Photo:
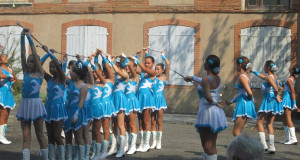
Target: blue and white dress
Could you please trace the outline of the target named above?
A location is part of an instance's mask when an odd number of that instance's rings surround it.
[[[42,77],[36,78],[31,78],[28,72],[24,75],[24,77],[22,85],[22,99],[20,103],[18,111],[16,116],[18,120],[33,121],[34,121],[41,118],[45,118],[47,115],[46,109],[45,109],[44,105],[39,97],[40,90],[43,79]]]
[[[88,122],[92,122],[94,118],[92,113],[91,111],[91,107],[90,109],[92,101],[91,96],[93,92],[93,89],[89,87],[88,88],[88,92],[84,103],[83,108],[86,114],[86,117]]]
[[[69,84],[67,93],[66,106],[66,107],[68,118],[64,123],[64,128],[65,132],[68,132],[70,130],[78,130],[78,129],[87,125],[87,120],[85,111],[82,108],[79,110],[78,119],[76,123],[73,123],[72,121],[74,114],[79,107],[78,106],[80,99],[80,89],[78,89],[75,85],[73,81],[72,80]],[[86,84],[82,84],[82,86]]]
[[[156,76],[155,78],[152,89],[153,89],[154,96],[155,102],[156,107],[155,110],[159,110],[161,109],[165,110],[167,107],[167,106],[163,93],[166,83],[165,81],[159,80]]]
[[[13,94],[11,90],[12,83],[14,83],[9,79],[11,78],[7,78],[5,79],[1,79],[0,82],[0,104],[3,108],[7,108],[12,110],[16,105]],[[2,71],[2,74],[6,74],[7,75],[12,74],[11,69],[10,71],[6,71],[4,68],[0,67]]]
[[[68,119],[68,118],[65,105],[64,100],[65,85],[63,84],[55,83],[53,82],[53,78],[52,78],[48,81],[47,88],[47,99],[45,107],[46,107],[47,112],[47,116],[45,119],[45,121],[49,123],[52,121],[57,121],[64,120],[64,121]]]
[[[132,80],[129,80],[125,91],[128,102],[128,108],[126,110],[125,114],[128,115],[129,115],[131,111],[138,112],[140,111],[140,105],[138,99],[137,100],[136,94],[137,82]]]
[[[103,89],[102,98],[101,96],[102,101],[103,113],[103,118],[110,118],[112,116],[116,115],[115,107],[113,102],[112,99],[112,92],[113,84],[110,82],[106,82]]]
[[[290,88],[287,82],[287,80],[285,83],[283,97],[281,105],[284,106],[282,107],[288,109],[292,110],[296,109],[294,105],[292,103],[293,100],[292,99],[291,89]],[[295,87],[295,83],[297,83],[291,78],[289,78],[292,82],[293,83],[293,87]]]
[[[197,89],[199,96],[200,101],[198,113],[196,118],[195,127],[198,133],[199,131],[199,127],[210,127],[212,132],[214,133],[218,132],[218,133],[224,130],[228,127],[227,120],[224,112],[223,109],[214,104],[208,103],[205,97],[203,86],[199,85],[198,85]],[[216,101],[220,100],[219,99],[219,94],[221,90],[222,84],[221,80],[219,86],[215,89],[211,89],[210,94],[211,92],[211,97]],[[213,79],[212,77],[208,76],[211,82]]]
[[[93,117],[93,118],[98,120],[102,118],[103,116],[103,110],[102,99],[101,99],[103,92],[103,87],[95,85],[94,86],[94,87],[91,98],[91,109]]]
[[[141,77],[138,88],[137,95],[137,99],[139,100],[140,106],[140,112],[141,112],[145,109],[154,109],[155,107],[155,103],[152,91],[152,87],[154,80],[147,76],[146,76],[144,72],[142,72]]]
[[[280,115],[284,113],[283,109],[282,105],[280,105],[280,104],[276,99],[273,87],[269,84],[271,83],[267,83],[267,78],[263,83],[261,89],[263,93],[264,97],[262,103],[258,112],[258,113],[265,112],[263,113],[273,112],[271,113],[275,115],[278,114]],[[275,81],[276,85],[278,85],[278,80],[275,80],[275,79],[273,75],[270,75]]]
[[[128,107],[128,102],[125,94],[125,90],[127,85],[126,81],[119,79],[117,75],[115,76],[115,80],[113,88],[113,100],[115,108],[116,114],[117,114],[121,111],[126,111],[126,110]]]
[[[238,117],[247,117],[256,120],[257,118],[257,114],[255,110],[255,106],[253,100],[249,100],[248,97],[248,95],[245,89],[241,83],[240,85],[240,77],[242,76],[246,78],[248,82],[250,88],[250,80],[246,75],[242,74],[237,81],[237,82],[235,85],[235,87],[238,93],[236,98],[234,99],[237,101],[233,116],[232,121],[236,121],[234,120]]]

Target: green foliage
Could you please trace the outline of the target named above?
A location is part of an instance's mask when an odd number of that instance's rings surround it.
[[[20,41],[16,39],[15,35],[14,37],[14,33],[13,31],[7,35],[3,34],[1,35],[6,41],[1,44],[0,45],[0,54],[6,54],[8,57],[8,67],[12,69],[15,73],[16,75],[22,72],[21,64],[20,49]]]
[[[12,91],[14,95],[16,95],[21,94],[22,86],[22,82],[23,81],[19,80],[13,85],[12,86]]]

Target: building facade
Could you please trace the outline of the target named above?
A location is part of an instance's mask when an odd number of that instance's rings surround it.
[[[221,74],[223,85],[222,98],[231,99],[235,94],[234,85],[236,76],[234,60],[241,55],[249,57],[255,69],[262,72],[264,62],[270,59],[274,60],[279,68],[278,76],[280,80],[285,81],[288,75],[288,68],[292,65],[297,63],[300,51],[298,38],[300,33],[298,31],[300,4],[300,0],[0,0],[0,35],[6,35],[12,33],[18,39],[21,28],[16,25],[17,21],[24,26],[32,29],[33,35],[43,43],[63,53],[88,55],[97,48],[101,48],[106,52],[116,55],[122,52],[132,56],[136,50],[150,45],[150,55],[154,56],[157,63],[162,61],[158,53],[164,48],[171,63],[171,68],[184,75],[192,75],[205,76],[203,61],[209,54],[217,54],[221,59]],[[171,71],[170,77],[165,92],[169,113],[197,113],[198,107],[198,96],[195,87],[189,83],[185,83],[181,77]],[[253,86],[258,109],[262,96],[260,89],[261,81],[253,77]],[[232,115],[234,106],[224,108],[228,116]],[[11,43],[4,43],[5,39],[0,37],[1,46],[7,46]],[[300,93],[300,84],[297,88],[298,96]],[[44,54],[40,48],[39,54]],[[48,66],[44,65],[45,69],[48,70]]]

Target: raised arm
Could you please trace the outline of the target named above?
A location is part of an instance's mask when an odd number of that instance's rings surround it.
[[[263,80],[265,80],[267,77],[264,75],[255,70],[251,69],[250,72],[254,74],[258,77],[262,79]]]
[[[108,77],[112,82],[113,84],[114,82],[114,80],[115,78],[111,68],[109,65],[109,63],[105,55],[101,54],[103,60],[105,64],[103,67],[105,67],[107,71],[108,75]]]
[[[26,34],[28,40],[31,48],[33,59],[34,63],[35,63],[37,68],[36,68],[38,72],[42,75],[44,75],[44,71],[41,64],[40,60],[37,54],[36,49],[31,36],[30,32],[29,30]]]
[[[21,45],[21,59],[22,69],[24,76],[28,71],[26,57],[26,52],[25,43],[25,39],[26,29],[24,28],[21,34],[21,41],[20,39]]]
[[[150,69],[146,67],[141,63],[140,62],[138,59],[132,56],[130,57],[129,58],[134,60],[137,65],[141,68],[141,70],[147,73],[151,76],[155,76],[156,75],[156,71],[152,69]]]
[[[164,60],[167,66],[166,65],[165,72],[165,80],[166,82],[169,78],[170,66],[170,62],[169,61],[165,56],[165,51],[162,51],[162,55],[161,55],[163,60]]]
[[[136,80],[137,74],[133,66],[133,65],[132,61],[129,61],[128,66],[130,71],[132,75],[132,79]]]
[[[118,68],[114,63],[111,63],[112,67],[116,73],[122,77],[124,79],[128,79],[128,73],[127,75],[126,71],[123,71]]]

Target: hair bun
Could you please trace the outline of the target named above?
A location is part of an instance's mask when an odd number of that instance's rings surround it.
[[[214,67],[216,68],[213,68],[212,72],[215,74],[219,74],[220,72],[220,68],[218,67]]]

